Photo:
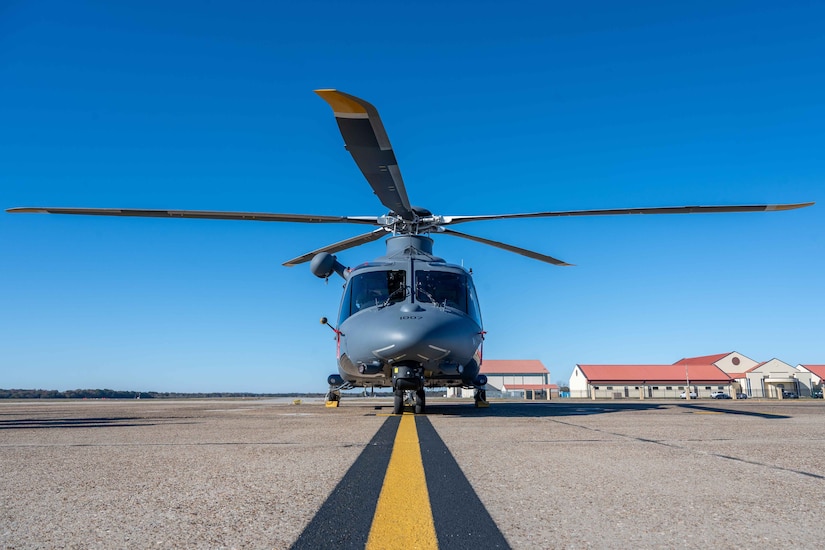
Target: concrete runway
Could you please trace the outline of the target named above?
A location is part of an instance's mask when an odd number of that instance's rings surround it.
[[[498,532],[512,548],[701,548],[821,548],[825,513],[825,404],[821,401],[606,401],[560,400],[549,403],[493,402],[489,409],[475,409],[470,401],[432,401],[426,418],[416,418],[423,456],[441,444],[447,461],[458,465],[448,479],[435,480],[437,466],[423,458],[437,532],[459,523],[455,533]],[[345,398],[340,409],[327,409],[320,403],[291,404],[291,400],[115,401],[0,401],[0,545],[4,548],[288,548],[320,529],[331,536],[348,530],[353,536],[334,545],[363,548],[358,512],[369,517],[374,493],[387,472],[358,457],[379,455],[395,434],[389,400]],[[481,506],[453,505],[450,494],[462,494],[461,504],[473,498],[453,481],[462,474]],[[463,547],[460,534],[447,539],[439,532],[439,547]]]

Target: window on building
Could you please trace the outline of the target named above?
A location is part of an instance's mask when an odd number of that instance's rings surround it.
[[[609,386],[605,389],[609,390],[613,390],[613,387]]]
[[[658,386],[654,386],[653,385],[652,390],[659,390],[659,387]]]
[[[667,390],[672,390],[672,387],[671,386],[667,386],[666,389]]]

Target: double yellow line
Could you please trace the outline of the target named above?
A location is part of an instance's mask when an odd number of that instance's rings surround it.
[[[389,463],[377,505],[366,546],[367,550],[386,549],[403,547],[419,549],[437,549],[438,547],[429,496],[414,415],[405,412],[401,418]]]

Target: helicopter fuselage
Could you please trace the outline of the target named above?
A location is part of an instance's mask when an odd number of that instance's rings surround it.
[[[398,236],[387,239],[387,256],[349,270],[339,310],[337,336],[339,373],[342,381],[355,386],[392,387],[396,390],[418,390],[424,387],[473,386],[478,382],[484,333],[478,301],[470,272],[460,266],[449,264],[432,255],[432,240],[422,236]]]

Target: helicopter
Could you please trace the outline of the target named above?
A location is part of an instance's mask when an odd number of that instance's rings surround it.
[[[27,213],[236,220],[274,222],[359,224],[377,227],[370,231],[298,256],[282,264],[289,267],[309,262],[312,274],[327,281],[334,273],[345,281],[336,324],[323,317],[321,321],[336,333],[338,373],[328,376],[327,406],[338,407],[343,389],[389,387],[394,391],[393,412],[400,415],[407,403],[417,415],[425,412],[425,387],[461,387],[473,390],[475,406],[486,407],[486,377],[480,372],[485,331],[471,271],[434,255],[432,234],[449,235],[492,246],[556,266],[573,265],[548,255],[458,231],[447,226],[470,222],[506,219],[635,214],[679,214],[782,211],[806,207],[815,203],[752,205],[652,207],[455,216],[435,215],[428,209],[411,205],[392,146],[376,107],[365,100],[334,89],[314,90],[332,109],[347,150],[387,212],[380,216],[339,216],[277,213],[99,208],[21,207],[6,210],[10,213]],[[353,267],[345,267],[334,254],[386,237],[386,255]]]

